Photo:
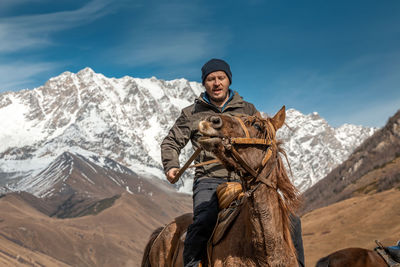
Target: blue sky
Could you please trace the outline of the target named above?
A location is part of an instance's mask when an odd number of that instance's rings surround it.
[[[167,1],[146,0],[130,1],[90,0],[83,1],[61,0],[54,1],[40,0],[0,0],[0,93],[41,86],[50,78],[66,71],[77,72],[85,67],[90,67],[95,71],[109,77],[122,77],[126,75],[142,78],[155,77],[166,80],[182,78],[200,82],[200,68],[209,59],[215,57],[225,59],[231,66],[233,77],[232,87],[260,110],[273,115],[283,104],[307,114],[316,111],[333,126],[339,126],[344,123],[381,127],[400,107],[400,0],[322,1],[252,0],[208,1],[171,0]]]

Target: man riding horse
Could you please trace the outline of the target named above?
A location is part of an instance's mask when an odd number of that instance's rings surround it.
[[[250,116],[255,115],[261,116],[252,103],[244,101],[240,95],[229,88],[232,81],[232,74],[229,65],[221,59],[210,59],[202,68],[202,82],[206,90],[196,99],[195,103],[183,109],[180,115],[161,144],[161,151],[162,161],[167,178],[170,182],[174,182],[180,166],[179,161],[179,155],[182,148],[190,141],[195,149],[199,147],[198,139],[201,135],[198,129],[198,123],[211,115],[220,114],[236,115],[241,114]],[[194,266],[199,266],[201,260],[206,257],[206,247],[217,220],[219,210],[216,189],[219,184],[229,181],[236,181],[240,182],[240,178],[234,173],[229,173],[220,163],[217,162],[201,166],[196,168],[193,186],[193,222],[188,228],[184,244],[183,259],[185,267]],[[299,266],[304,266],[304,254],[302,240],[300,219],[293,214],[291,221],[293,227],[292,238],[296,249]],[[194,162],[199,163],[214,159],[214,155],[203,149]]]

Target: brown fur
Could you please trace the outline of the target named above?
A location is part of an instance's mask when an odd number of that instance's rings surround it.
[[[376,252],[371,250],[360,248],[347,248],[335,252],[327,256],[322,258],[317,262],[316,267],[340,267],[344,266],[361,267],[384,267],[388,266],[381,256]]]
[[[252,138],[263,138],[273,141],[268,149],[272,149],[272,156],[263,168],[261,162],[266,152],[265,146],[245,145],[237,145],[237,151],[250,167],[260,172],[259,177],[269,180],[272,187],[248,177],[244,168],[233,159],[230,154],[220,142],[206,148],[215,154],[227,169],[244,175],[242,179],[245,186],[249,190],[240,209],[240,213],[231,227],[220,242],[214,245],[209,255],[209,266],[297,266],[295,251],[290,234],[290,224],[289,215],[295,211],[299,204],[298,192],[289,179],[279,153],[285,153],[280,147],[280,143],[275,141],[275,133],[283,124],[285,117],[283,108],[272,118],[263,119],[256,116],[242,118]],[[212,129],[210,124],[204,123],[203,134],[209,129],[214,132],[217,130],[221,136],[230,137],[244,137],[244,132],[238,121],[227,115],[220,115],[222,125],[221,129]],[[151,249],[149,257],[155,259],[151,266],[183,266],[181,265],[171,265],[171,262],[166,262],[163,257],[171,247],[159,247],[159,249]],[[158,242],[168,243],[171,238],[167,236],[155,239],[154,246]],[[176,228],[172,230],[181,232],[184,230]]]
[[[141,267],[151,267],[148,255],[149,255],[150,250],[155,240],[159,235],[164,228],[165,227],[159,227],[152,233],[148,242],[145,248],[142,260]]]
[[[148,243],[146,246],[144,254],[142,260],[142,267],[159,266],[172,267],[179,266],[183,266],[183,240],[182,236],[185,232],[187,228],[192,222],[192,217],[193,217],[191,213],[187,213],[182,215],[178,217],[173,221],[164,227],[159,228],[152,234]],[[160,229],[161,228],[161,231],[156,231]]]

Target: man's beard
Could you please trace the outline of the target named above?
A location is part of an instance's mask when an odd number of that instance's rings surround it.
[[[219,97],[217,97],[209,96],[212,101],[218,103],[223,103],[226,99],[228,95],[228,90],[225,94]]]

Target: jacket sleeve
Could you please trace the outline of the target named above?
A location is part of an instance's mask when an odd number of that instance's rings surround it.
[[[180,115],[173,126],[170,130],[167,136],[166,136],[161,144],[161,153],[162,163],[164,168],[165,174],[172,168],[179,168],[180,166],[179,161],[179,157],[181,150],[188,142],[190,138],[191,134],[190,122],[184,112],[182,111]]]
[[[248,103],[249,107],[249,115],[252,116],[260,116],[261,118],[261,114],[260,113],[255,107],[252,103]]]

